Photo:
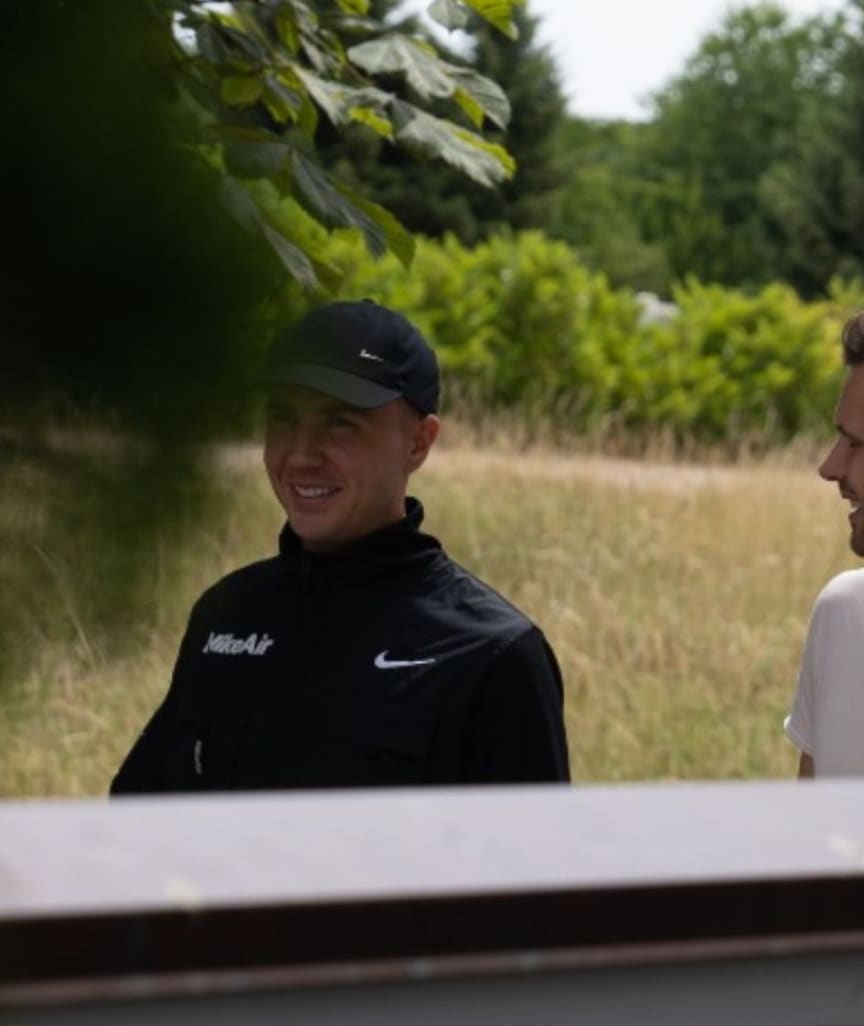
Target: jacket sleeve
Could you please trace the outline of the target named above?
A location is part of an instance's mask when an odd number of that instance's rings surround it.
[[[110,786],[111,797],[133,794],[158,793],[164,789],[161,774],[161,753],[168,706],[171,695],[170,689],[167,695],[135,742],[123,761]]]
[[[110,784],[111,797],[133,794],[159,793],[167,789],[162,770],[165,736],[180,689],[180,680],[191,643],[190,636],[193,621],[200,606],[200,601],[193,610],[179,650],[168,692],[144,729],[135,741]]]
[[[568,751],[563,713],[563,684],[556,657],[540,631],[533,628],[507,646],[496,656],[479,682],[469,720],[466,757],[467,775],[466,783],[519,783],[570,782]]]

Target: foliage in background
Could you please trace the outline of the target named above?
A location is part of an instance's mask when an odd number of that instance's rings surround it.
[[[7,410],[69,409],[110,416],[113,425],[179,438],[203,438],[241,431],[271,323],[303,306],[299,289],[282,289],[280,255],[311,283],[305,259],[330,288],[340,283],[340,240],[329,243],[333,225],[348,222],[376,249],[388,240],[403,261],[414,244],[392,218],[358,217],[353,201],[323,185],[311,149],[325,132],[338,133],[351,124],[393,155],[400,151],[366,123],[378,103],[392,114],[420,91],[469,118],[472,90],[504,121],[506,100],[473,68],[432,57],[407,23],[380,39],[392,2],[315,4],[316,21],[301,0],[239,4],[227,15],[188,0],[90,0],[85,4],[30,0],[13,4],[2,44],[11,86],[6,95],[6,125],[18,143],[0,172],[9,203],[0,285],[0,399]],[[506,74],[514,98],[513,144],[526,166],[509,191],[489,192],[486,223],[539,221],[543,212],[561,214],[551,229],[577,252],[540,246],[534,271],[519,263],[523,294],[499,312],[500,324],[525,325],[487,341],[486,310],[500,295],[484,286],[478,314],[467,300],[482,263],[506,265],[494,244],[453,261],[468,276],[460,289],[451,267],[449,307],[468,311],[446,334],[458,339],[479,319],[482,331],[463,346],[447,342],[483,395],[507,403],[527,390],[519,365],[533,368],[532,387],[591,415],[660,408],[624,382],[641,378],[608,340],[637,308],[619,296],[612,314],[593,314],[599,270],[613,283],[668,293],[702,264],[706,281],[727,277],[757,288],[742,261],[728,277],[717,270],[716,260],[752,239],[742,221],[726,224],[711,194],[751,187],[732,180],[739,150],[760,144],[762,161],[794,120],[789,112],[805,92],[826,111],[820,130],[796,140],[798,163],[772,164],[758,194],[772,203],[774,225],[789,223],[788,262],[821,261],[819,276],[855,273],[859,193],[854,153],[834,157],[857,132],[850,24],[817,20],[795,29],[771,6],[731,15],[664,95],[657,125],[593,125],[573,120],[559,132],[560,96],[547,52],[535,45],[530,11],[516,15],[523,31],[518,43],[480,31],[477,64]],[[422,176],[396,164],[404,198],[443,193],[460,204],[472,194],[456,188],[445,164],[422,164]],[[558,143],[572,153],[572,177],[557,208],[553,201]],[[658,160],[696,160],[700,173],[678,175],[644,159],[651,150]],[[683,345],[684,355],[661,362],[689,363],[690,340],[654,333],[652,345]],[[837,94],[849,107],[841,134],[826,99]],[[266,227],[257,236],[225,212],[226,188],[230,208]],[[372,89],[349,54],[365,66],[388,67]],[[531,126],[537,123],[538,178],[531,180]],[[170,17],[185,14],[187,34],[175,37]],[[538,316],[534,299],[551,288],[558,290]],[[396,273],[389,262],[369,272],[373,280]],[[458,5],[438,4],[438,15],[458,19]],[[474,141],[481,162],[500,158]],[[340,293],[349,296],[363,284],[348,279]],[[801,418],[784,414],[780,421],[791,429]],[[678,412],[676,425],[700,420]],[[341,215],[322,214],[332,201]]]
[[[753,291],[772,281],[785,281],[806,297],[825,295],[833,278],[861,276],[864,259],[861,240],[864,235],[864,154],[861,128],[864,118],[864,3],[848,0],[842,10],[796,21],[777,3],[757,3],[732,9],[703,39],[682,70],[654,95],[649,119],[641,124],[595,122],[573,118],[565,138],[571,170],[556,234],[576,247],[592,267],[605,271],[615,283],[671,294],[673,285],[691,276]]]
[[[496,231],[534,229],[552,232],[559,220],[560,194],[568,173],[567,158],[562,143],[566,124],[565,103],[558,71],[547,47],[537,41],[538,20],[529,11],[516,8],[513,14],[519,35],[515,38],[507,37],[487,26],[478,25],[471,66],[503,87],[511,106],[511,118],[505,133],[493,130],[493,138],[507,147],[516,162],[517,173],[494,190],[481,190],[469,183],[466,193],[472,215],[477,224],[474,239],[463,237],[468,242],[488,237]]]
[[[662,241],[647,242],[643,213],[650,196],[659,189],[646,179],[643,155],[645,135],[651,131],[652,125],[622,121],[606,122],[570,117],[562,130],[562,148],[568,156],[569,173],[561,191],[557,220],[550,230],[550,234],[571,244],[587,265],[606,274],[612,284],[667,295],[671,290],[672,275],[668,257]]]
[[[796,131],[810,109],[823,113],[834,105],[841,80],[840,67],[851,38],[845,14],[824,14],[796,24],[782,7],[766,2],[730,12],[715,32],[708,33],[681,73],[655,97],[655,113],[647,143],[644,169],[647,180],[666,186],[662,207],[653,199],[645,237],[662,240],[674,274],[729,284],[758,285],[785,275],[782,246],[760,195],[760,182],[769,170],[795,153]]]
[[[604,275],[587,269],[570,247],[535,233],[496,236],[472,249],[450,236],[439,242],[420,240],[411,273],[406,273],[392,257],[373,264],[352,239],[333,240],[331,255],[344,271],[347,294],[368,296],[402,310],[426,331],[438,350],[451,392],[473,396],[477,406],[542,411],[577,430],[595,430],[603,421],[618,428],[671,430],[678,436],[734,442],[745,436],[777,441],[826,424],[841,376],[839,326],[864,296],[861,286],[836,284],[832,301],[805,304],[790,287],[774,283],[752,294],[690,279],[674,291],[679,313],[668,323],[646,323],[633,291],[613,288]]]
[[[394,213],[409,230],[435,238],[449,231],[469,245],[504,227],[554,230],[558,220],[559,193],[568,175],[562,134],[566,126],[565,104],[555,65],[547,49],[536,42],[537,22],[528,9],[515,8],[512,16],[519,35],[512,39],[474,17],[473,31],[476,43],[471,52],[450,53],[447,60],[493,79],[506,93],[512,113],[505,132],[492,126],[487,134],[489,140],[505,145],[515,161],[517,173],[492,190],[465,179],[440,162],[417,163],[406,152],[354,126],[338,133],[326,124],[320,125],[316,143],[323,162],[334,175],[364,189],[367,195]],[[406,90],[398,80],[387,80],[387,87],[401,94]],[[383,6],[394,9],[392,1]]]
[[[856,15],[857,31],[849,36],[837,66],[836,93],[829,104],[810,104],[796,127],[793,148],[786,160],[771,167],[760,183],[762,200],[773,219],[778,236],[782,239],[787,278],[805,294],[822,293],[833,276],[858,277],[864,275],[864,76],[864,31],[862,27],[863,1],[851,0],[850,8]]]
[[[515,164],[503,146],[482,136],[486,124],[505,129],[510,117],[509,100],[498,85],[471,68],[440,58],[428,39],[400,32],[371,14],[369,0],[266,0],[238,0],[225,10],[194,0],[157,0],[173,17],[186,55],[176,63],[181,94],[200,116],[203,139],[225,171],[225,199],[242,224],[260,228],[292,276],[309,288],[333,283],[333,271],[322,254],[304,250],[305,239],[296,237],[287,225],[275,225],[259,191],[251,195],[239,184],[248,179],[271,182],[280,196],[291,197],[325,228],[348,227],[360,232],[373,255],[392,249],[407,265],[412,253],[411,236],[387,210],[325,173],[317,156],[316,135],[322,113],[339,133],[354,124],[394,145],[441,160],[486,187],[496,186],[514,173]],[[517,31],[510,17],[511,0],[438,0],[428,6],[429,15],[449,28],[468,26],[469,10],[510,35]],[[377,81],[381,75],[404,82],[406,88],[398,92]]]
[[[249,234],[221,207],[221,175],[178,142],[195,132],[187,113],[172,100],[169,71],[175,59],[171,35],[147,2],[29,0],[10,5],[0,40],[0,55],[7,73],[2,118],[10,145],[0,166],[0,184],[7,199],[0,267],[0,400],[5,422],[39,429],[51,416],[102,418],[115,427],[175,439],[219,433],[220,423],[242,417],[253,375],[262,308],[282,277],[277,261],[263,241]]]

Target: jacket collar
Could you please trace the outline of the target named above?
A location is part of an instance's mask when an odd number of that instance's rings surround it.
[[[332,553],[318,553],[307,551],[288,523],[282,529],[279,540],[280,556],[284,566],[293,574],[301,573],[308,584],[351,582],[385,577],[406,569],[417,570],[429,565],[443,554],[439,540],[419,530],[425,514],[422,505],[416,498],[407,497],[404,517],[397,522],[363,537]]]

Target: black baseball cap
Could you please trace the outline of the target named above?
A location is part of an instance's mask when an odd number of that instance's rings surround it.
[[[404,315],[367,299],[359,301],[338,301],[314,309],[276,338],[271,349],[267,375],[269,385],[296,384],[324,393],[355,407],[370,409],[402,397],[423,414],[437,412],[440,386],[437,360],[433,351],[419,330]]]

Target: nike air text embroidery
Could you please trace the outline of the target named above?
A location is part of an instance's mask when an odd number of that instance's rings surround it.
[[[218,634],[211,632],[202,652],[229,655],[247,654],[257,656],[263,655],[276,642],[265,633],[260,638],[254,633],[245,638],[235,638],[232,633]]]
[[[384,362],[381,357],[371,353],[364,348],[360,351],[359,356],[361,358],[378,362]]]
[[[390,660],[387,658],[389,650],[384,650],[375,657],[374,664],[378,669],[389,669],[402,668],[426,665],[434,663],[436,660],[433,658],[418,660]]]

